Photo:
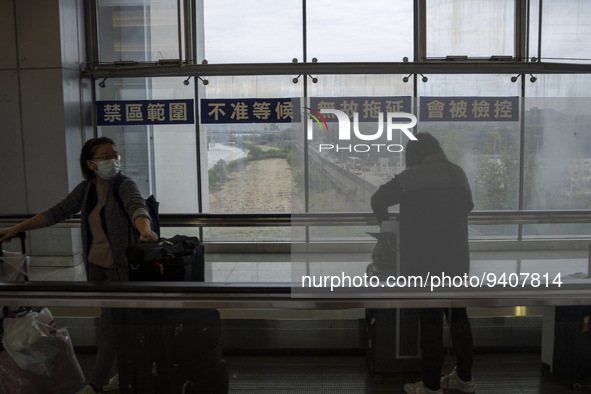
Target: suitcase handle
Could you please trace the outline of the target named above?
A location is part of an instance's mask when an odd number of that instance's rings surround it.
[[[26,251],[25,244],[25,240],[27,237],[25,232],[20,232],[11,237],[6,240],[10,240],[15,238],[19,238],[20,240],[21,246],[21,250],[24,255]],[[0,258],[3,254],[2,253],[2,248],[0,247]],[[2,242],[0,242],[0,246],[2,245]]]
[[[158,241],[157,245],[160,246],[167,245],[171,246],[174,245],[173,243],[164,238],[162,238]]]

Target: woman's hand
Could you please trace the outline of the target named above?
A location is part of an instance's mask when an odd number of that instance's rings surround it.
[[[159,237],[156,233],[149,229],[148,230],[141,232],[140,235],[139,240],[142,242],[154,242],[158,241]]]
[[[140,236],[139,239],[142,242],[153,242],[158,241],[159,237],[155,232],[151,230],[150,221],[148,217],[140,216],[135,219],[135,226],[138,231]]]
[[[11,227],[0,230],[0,242],[10,242],[10,238],[14,237],[15,236],[19,233],[17,226],[12,226],[14,227]]]

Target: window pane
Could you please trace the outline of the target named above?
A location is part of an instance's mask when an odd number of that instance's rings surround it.
[[[379,186],[387,182],[400,168],[402,156],[398,148],[406,139],[399,130],[392,132],[392,138],[388,139],[384,124],[381,134],[376,133],[379,129],[378,112],[382,112],[382,120],[387,112],[396,112],[395,106],[400,104],[400,111],[412,112],[412,83],[403,83],[403,75],[320,75],[317,84],[310,84],[310,108],[318,112],[323,108],[332,108],[343,111],[349,116],[352,130],[356,123],[360,133],[369,136],[376,135],[376,139],[363,140],[353,133],[350,139],[340,140],[340,123],[331,120],[330,115],[326,114],[328,127],[323,128],[309,118],[305,118],[308,123],[298,126],[307,130],[307,158],[306,169],[302,163],[298,170],[307,173],[308,211],[313,212],[339,212],[344,213],[371,212],[370,199]],[[374,239],[367,235],[368,228],[348,226],[321,226],[309,228],[309,235],[312,242],[362,240],[370,242]],[[352,117],[355,112],[360,117],[359,122],[355,123]],[[392,207],[392,211],[396,211],[398,207]],[[303,193],[304,188],[297,191]],[[371,108],[377,109],[372,113]]]
[[[99,62],[129,61],[148,62],[163,59],[179,59],[178,9],[176,0],[128,0],[124,1],[98,0]]]
[[[561,209],[591,209],[591,136],[589,132],[591,125],[591,98],[528,98],[526,102],[527,115],[526,120],[526,159],[525,208],[546,210]],[[529,235],[542,235],[547,234],[588,236],[590,227],[586,225],[559,226],[541,224],[527,227]]]
[[[426,32],[427,42],[426,55],[430,58],[443,58],[449,55],[460,55],[472,57],[483,57],[487,58],[493,55],[514,56],[514,23],[515,7],[514,0],[427,0],[426,23]]]
[[[588,96],[591,75],[539,75],[536,83],[526,85],[527,97],[524,102],[526,111],[525,126],[525,161],[524,208],[536,210],[571,209],[591,209],[591,138],[589,132],[591,125],[591,100]],[[591,231],[590,225],[576,224],[537,224],[524,226],[524,236],[537,237],[576,237],[587,236]]]
[[[584,0],[544,0],[542,8],[542,36],[541,40],[542,46],[540,57],[544,60],[563,62],[588,62],[591,58],[591,43],[588,38],[591,33],[591,21],[588,19],[591,14],[591,2]]]
[[[204,0],[203,22],[197,25],[204,24],[204,58],[210,63],[267,63],[278,62],[289,63],[294,58],[302,59],[302,6],[300,0],[284,0],[280,1],[266,0],[252,0],[245,4],[238,5],[234,0]]]
[[[307,13],[308,61],[315,57],[321,62],[333,62],[337,61],[346,62],[402,61],[405,56],[413,60],[413,0],[399,1],[369,0],[361,2],[352,0],[312,0],[307,2]]]
[[[461,166],[466,172],[471,187],[476,210],[518,210],[520,126],[519,121],[419,121],[418,130],[422,132],[430,132],[439,140],[445,153],[451,161]],[[519,85],[511,82],[511,75],[429,75],[427,83],[419,83],[419,91],[422,97],[471,97],[467,104],[470,110],[477,97],[516,97],[519,92]],[[516,232],[516,226],[471,226],[471,238],[492,238],[514,236]]]
[[[395,131],[392,141],[387,141],[385,132],[376,140],[361,140],[353,135],[349,141],[339,141],[336,122],[330,122],[329,116],[329,130],[324,130],[312,123],[313,138],[308,140],[308,175],[309,211],[314,212],[370,212],[370,197],[376,189],[395,174],[401,163],[402,154],[393,148],[389,151],[384,147],[393,144],[399,144],[407,139]],[[333,108],[350,112],[357,112],[361,116],[366,109],[365,105],[372,101],[372,97],[381,104],[380,112],[395,112],[388,108],[383,97],[404,96],[408,98],[408,108],[403,108],[403,112],[411,112],[412,83],[403,83],[403,75],[323,75],[318,77],[318,83],[310,85],[311,99],[321,97],[325,103],[335,102]],[[375,134],[378,129],[378,121],[359,121],[359,129],[366,135]],[[350,104],[355,106],[348,109],[343,107]],[[364,98],[357,101],[357,97]],[[378,148],[377,144],[383,145]]]
[[[528,54],[530,59],[535,57],[539,59],[540,56],[539,51],[539,19],[540,5],[538,1],[530,2],[529,9],[530,18],[529,19],[529,43]]]
[[[122,172],[134,180],[138,185],[144,197],[154,194],[160,203],[160,213],[198,213],[197,180],[196,133],[194,124],[180,125],[99,126],[99,135],[113,138],[122,156]],[[184,78],[158,78],[108,79],[104,88],[96,87],[97,100],[151,100],[190,99],[194,97],[194,86],[183,84]]]
[[[205,145],[201,152],[201,160],[203,171],[203,212],[214,213],[289,213],[292,208],[292,172],[290,161],[294,131],[289,123],[246,123],[200,124],[200,136]],[[293,84],[291,76],[263,76],[259,77],[213,77],[205,88],[205,99],[237,99],[223,108],[229,114],[237,110],[240,99],[255,98],[290,98],[301,96],[301,84]]]

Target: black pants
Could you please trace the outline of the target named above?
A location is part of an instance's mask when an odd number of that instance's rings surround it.
[[[444,313],[450,329],[450,335],[454,352],[456,356],[457,375],[463,380],[470,380],[473,362],[473,340],[471,327],[465,308],[453,308],[449,309],[434,308],[432,309],[420,309],[421,359],[423,383],[431,389],[439,389],[441,374],[445,354],[443,343],[443,316]]]

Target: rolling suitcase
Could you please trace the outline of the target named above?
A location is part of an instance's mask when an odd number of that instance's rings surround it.
[[[374,381],[378,382],[382,381],[384,375],[412,371],[420,371],[419,323],[418,315],[414,309],[366,309],[365,323],[366,329],[366,360],[368,369],[373,375]]]
[[[368,369],[373,375],[375,381],[380,382],[385,374],[419,369],[420,365],[419,330],[419,323],[418,316],[415,310],[407,309],[366,309],[365,317],[366,351],[366,360]],[[399,274],[398,225],[397,221],[386,221],[381,224],[379,233],[368,233],[378,240],[372,252],[372,263],[368,265],[366,272],[368,276],[376,276],[385,281],[387,276]]]
[[[176,235],[170,239],[163,238],[156,242],[140,242],[129,246],[126,250],[126,254],[129,266],[129,281],[204,281],[204,247],[197,237]]]
[[[570,306],[547,307],[544,311],[544,316],[542,324],[542,374],[564,379],[575,389],[582,388],[581,380],[591,377],[591,306],[574,305]]]
[[[180,393],[227,393],[229,388],[228,369],[221,352],[221,323],[219,313],[216,309],[113,309],[113,318],[116,341],[120,388],[121,393],[155,394]]]

